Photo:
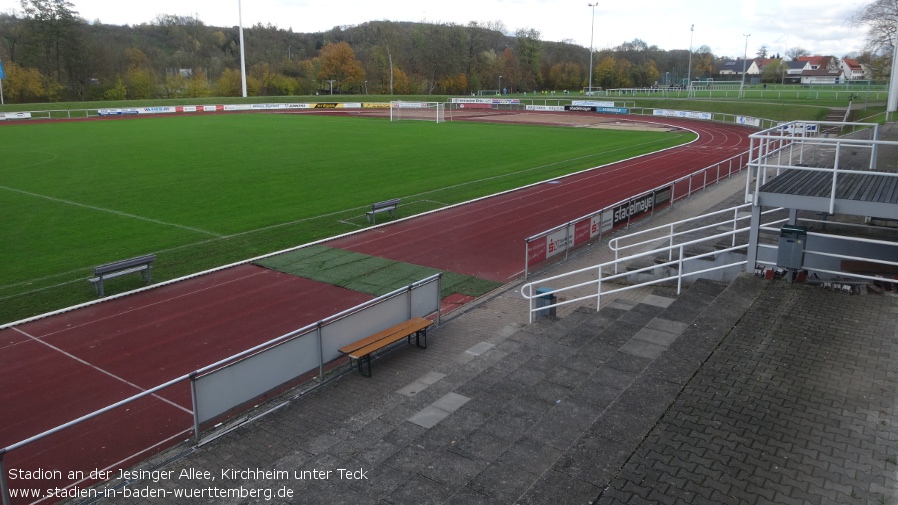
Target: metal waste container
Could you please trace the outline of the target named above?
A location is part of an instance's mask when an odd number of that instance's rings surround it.
[[[547,306],[557,304],[557,298],[553,293],[554,289],[547,287],[539,287],[536,292],[537,296],[535,299],[535,307],[542,310],[537,310],[535,314],[536,318],[551,316],[552,317],[556,317],[556,306],[549,307]]]
[[[781,228],[781,233],[778,244],[777,263],[778,267],[795,270],[801,269],[803,266],[804,253],[807,236],[807,227],[791,225],[786,225]]]

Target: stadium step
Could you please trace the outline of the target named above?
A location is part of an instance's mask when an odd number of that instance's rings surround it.
[[[743,274],[727,285],[700,279],[678,296],[663,288],[652,289],[638,302],[619,300],[607,304],[599,311],[579,308],[565,318],[542,318],[520,330],[521,336],[509,337],[529,344],[518,352],[532,353],[539,364],[556,363],[553,368],[539,371],[565,378],[557,381],[565,387],[559,391],[554,419],[555,432],[543,434],[542,441],[564,452],[518,502],[539,502],[545,489],[553,488],[552,502],[561,503],[585,503],[595,499],[583,488],[605,490],[693,375],[763,290],[765,283]],[[579,382],[566,382],[573,373],[563,373],[568,369],[581,371]],[[522,455],[537,458],[538,454]]]

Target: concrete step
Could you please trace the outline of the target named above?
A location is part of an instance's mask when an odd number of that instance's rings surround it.
[[[589,490],[604,490],[621,471],[655,424],[677,397],[682,388],[763,290],[764,282],[744,274],[728,285],[700,279],[677,297],[670,289],[655,289],[638,301],[618,299],[605,305],[599,312],[579,308],[570,320],[539,321],[530,325],[546,336],[552,333],[552,345],[563,348],[566,356],[559,366],[576,368],[588,372],[579,383],[559,397],[556,407],[563,419],[558,420],[564,434],[552,434],[553,443],[566,450],[519,501],[526,503],[539,501],[547,489],[553,489],[553,503],[586,503],[596,498],[581,486],[561,487],[555,485],[559,480],[586,482]],[[541,346],[542,352],[552,353],[553,346]]]

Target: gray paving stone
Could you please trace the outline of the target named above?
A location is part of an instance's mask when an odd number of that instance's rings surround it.
[[[449,416],[451,412],[431,405],[429,405],[409,418],[408,421],[419,426],[426,428],[431,428],[444,419]]]
[[[448,393],[432,404],[433,406],[440,409],[451,413],[457,410],[471,399],[470,398],[454,393]]]
[[[634,335],[633,339],[642,341],[667,348],[671,344],[675,341],[679,334],[656,330],[648,328],[643,328]]]
[[[642,358],[654,359],[666,350],[666,346],[650,342],[642,339],[638,339],[634,337],[620,348],[619,352]]]
[[[683,333],[689,326],[687,323],[675,321],[661,317],[657,317],[646,324],[645,329],[649,329],[679,335]]]
[[[414,396],[426,389],[427,387],[436,383],[440,380],[445,377],[445,374],[437,372],[429,372],[429,373],[397,391],[397,393],[406,396]]]
[[[658,307],[665,308],[669,307],[675,300],[675,298],[650,294],[643,298],[640,303],[654,306]]]
[[[570,311],[572,316],[525,326],[526,312],[512,288],[431,330],[428,351],[393,353],[371,380],[347,373],[261,419],[199,448],[165,468],[312,468],[365,467],[370,479],[351,483],[329,481],[289,483],[302,498],[292,503],[464,504],[557,503],[807,503],[896,503],[898,443],[898,299],[887,296],[847,296],[811,288],[742,276],[728,286],[700,280],[667,305],[672,289],[656,287],[603,302],[600,313],[586,307]],[[133,499],[122,504],[156,505],[152,499]],[[247,481],[227,485],[255,487],[272,483]],[[408,421],[417,415],[424,425]]]
[[[496,346],[490,343],[482,342],[466,350],[465,352],[474,356],[479,356],[484,353]]]
[[[636,306],[636,302],[634,302],[627,300],[615,300],[602,307],[609,309],[616,309],[622,311],[628,311]]]

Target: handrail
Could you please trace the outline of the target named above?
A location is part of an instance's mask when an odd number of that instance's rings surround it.
[[[728,165],[728,169],[725,177],[728,178],[748,167],[749,152],[746,151],[652,189],[618,201],[601,209],[525,238],[525,258],[524,279],[529,278],[530,262],[530,243],[547,237],[559,231],[567,229],[568,233],[563,245],[566,254],[579,244],[573,244],[573,240],[570,236],[570,228],[580,222],[597,217],[616,208],[655,194],[670,188],[670,197],[669,201],[671,204],[679,200],[690,196],[695,192],[705,189],[712,184],[716,184],[724,178],[721,173],[721,168]],[[687,180],[689,184],[685,195],[676,195],[676,187]],[[698,188],[692,188],[692,180],[698,175],[705,175],[702,186]],[[707,174],[717,168],[717,173],[712,182],[708,180]],[[609,230],[599,229],[597,237],[600,241],[604,233]],[[737,161],[737,168],[733,170],[733,161]],[[627,225],[629,225],[631,216],[627,216]],[[652,205],[652,212],[654,212],[654,205]]]
[[[616,238],[609,242],[609,247],[615,251],[615,259],[595,265],[556,275],[525,284],[520,287],[520,293],[529,303],[529,320],[533,321],[534,313],[551,308],[595,299],[597,311],[601,308],[601,297],[629,290],[676,280],[678,294],[682,291],[682,279],[719,270],[747,264],[747,260],[724,263],[705,269],[684,273],[683,265],[689,262],[749,248],[749,243],[736,243],[735,239],[738,234],[750,231],[751,227],[740,227],[738,223],[751,217],[738,215],[739,210],[752,205],[744,204],[697,217],[687,218],[672,224],[639,231],[623,237]],[[595,292],[556,303],[544,304],[534,307],[534,300],[546,295],[534,293],[536,284],[549,284],[585,274],[593,274],[597,278],[552,289],[552,295],[595,286]],[[676,274],[612,289],[606,289],[606,283],[667,266],[677,266]],[[857,256],[810,249],[804,249],[804,255],[864,261],[898,268],[898,261]],[[808,237],[894,247],[898,247],[895,242],[861,237],[850,237],[821,233],[809,232]],[[688,247],[724,238],[733,236],[731,247],[686,257],[685,252]],[[616,272],[620,264],[651,256],[658,256],[668,251],[668,261],[621,273]],[[801,269],[811,272],[876,281],[884,281],[881,277],[824,268],[818,268],[804,264]],[[733,229],[680,243],[675,242],[676,237],[729,224],[733,223]],[[733,218],[681,231],[675,230],[678,226],[698,220],[733,212]],[[776,218],[759,225],[759,231],[778,233],[782,230],[775,226],[788,222],[788,218]],[[661,241],[667,241],[668,245],[622,257],[619,252]],[[642,237],[662,231],[668,234],[644,241]],[[778,208],[763,211],[762,216],[784,211]],[[756,259],[757,265],[774,265],[775,262]],[[777,249],[777,245],[758,244],[759,248]],[[614,274],[607,275],[603,272],[613,266]],[[635,239],[633,243],[621,245],[626,239]],[[673,258],[673,251],[679,252],[677,258]]]
[[[747,203],[738,206],[711,212],[701,215],[681,220],[674,223],[659,226],[643,230],[636,231],[620,237],[615,237],[609,240],[608,246],[615,254],[615,259],[618,260],[620,252],[638,247],[643,246],[666,239],[670,241],[672,247],[676,237],[718,227],[732,223],[735,229],[739,222],[752,219],[749,214],[739,216],[739,211],[751,208],[752,204]],[[711,217],[730,213],[734,214],[732,219],[705,224],[681,231],[675,231],[678,226],[683,225]],[[657,237],[630,244],[620,245],[623,241],[637,237],[656,233],[667,230],[667,235]],[[773,214],[782,209],[774,208],[763,211],[761,215]],[[778,220],[768,224],[774,224],[785,220]],[[735,234],[733,234],[733,246],[735,246]]]
[[[739,227],[739,222],[750,218],[750,216],[740,216],[738,211],[752,204],[744,204],[730,208],[712,212],[703,216],[688,218],[669,225],[664,225],[637,232],[625,237],[614,239],[609,245],[615,252],[615,259],[591,266],[541,279],[521,286],[520,293],[529,303],[529,318],[532,323],[534,313],[549,308],[595,299],[597,310],[601,309],[601,297],[628,290],[673,280],[677,280],[677,293],[681,292],[683,278],[689,277],[746,264],[746,260],[733,262],[691,272],[685,274],[683,267],[686,263],[730,252],[748,249],[748,242],[736,244],[737,234],[748,232],[751,226]],[[564,293],[573,290],[595,286],[595,292],[553,304],[547,304],[534,308],[533,300],[545,295],[534,294],[534,287],[537,283],[546,284],[585,274],[594,274],[597,278],[553,289],[552,294]],[[675,275],[664,277],[614,289],[606,289],[605,284],[612,281],[667,266],[676,266],[678,271]],[[620,264],[651,256],[657,256],[668,252],[668,261],[619,274],[617,268]],[[686,249],[692,246],[732,237],[732,245],[728,248],[686,257]],[[683,231],[676,231],[678,225],[732,212],[732,219],[720,221]],[[688,233],[719,227],[731,223],[733,229],[678,243],[675,239]],[[618,252],[660,241],[667,241],[669,245],[633,254],[622,258]],[[643,236],[667,230],[668,234],[649,240],[640,240],[633,244],[619,245],[624,239]],[[766,215],[775,213],[783,209],[770,209],[761,214]],[[767,226],[786,221],[786,219],[778,219],[765,224]],[[614,266],[614,274],[605,275],[604,270]],[[679,254],[676,259],[672,258],[675,251]]]
[[[879,146],[898,146],[898,142],[878,139],[878,125],[874,123],[846,123],[827,121],[795,121],[776,126],[750,135],[752,152],[757,149],[758,155],[749,161],[749,168],[755,173],[754,188],[747,180],[746,193],[751,195],[752,202],[757,202],[761,186],[766,183],[768,174],[772,172],[778,174],[785,170],[797,170],[832,174],[829,195],[829,213],[834,213],[837,196],[837,183],[841,174],[867,175],[883,176],[893,178],[898,177],[898,173],[876,171],[877,154]],[[843,148],[861,149],[870,149],[869,166],[867,170],[839,167],[843,161],[840,155]],[[831,167],[807,166],[804,161],[805,147],[825,147],[834,149]],[[834,126],[871,129],[873,138],[867,139],[844,137],[820,136],[821,126]],[[773,153],[779,153],[775,160]]]

